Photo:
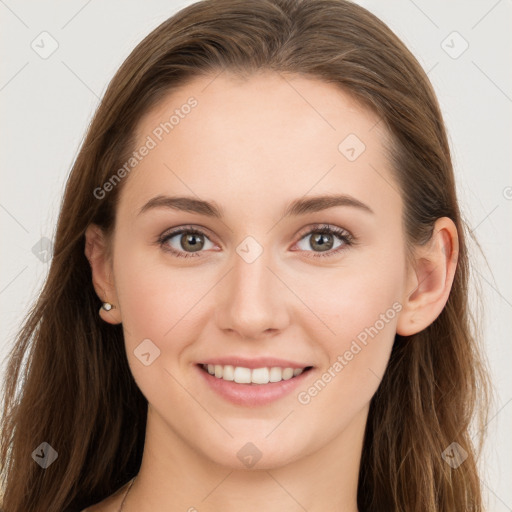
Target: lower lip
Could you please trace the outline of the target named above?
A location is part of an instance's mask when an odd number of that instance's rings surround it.
[[[210,374],[200,366],[196,365],[197,370],[208,385],[216,392],[225,399],[237,405],[241,405],[249,407],[254,407],[268,404],[277,400],[290,393],[308,377],[312,370],[312,368],[291,379],[265,384],[239,384],[232,381],[227,381],[221,378],[218,378]]]

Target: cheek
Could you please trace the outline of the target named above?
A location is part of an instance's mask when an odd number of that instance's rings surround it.
[[[302,298],[312,314],[302,314],[302,318],[308,318],[309,328],[314,332],[320,329],[325,338],[324,344],[331,355],[342,348],[366,329],[376,324],[378,330],[386,332],[393,329],[397,317],[396,313],[400,306],[396,304],[401,300],[404,283],[403,263],[399,256],[395,253],[393,266],[384,258],[374,255],[348,259],[337,269],[317,269],[308,276],[295,279],[297,294]],[[380,319],[385,314],[384,323]]]
[[[179,283],[176,279],[176,272],[170,271],[166,272],[159,266],[153,263],[146,250],[138,251],[132,248],[128,251],[123,251],[124,244],[120,242],[115,261],[116,289],[121,310],[123,328],[128,352],[134,349],[143,339],[150,339],[162,350],[165,339],[169,339],[172,332],[172,328],[183,314],[183,293]]]
[[[161,352],[159,363],[165,363],[166,367],[175,366],[177,359],[190,340],[195,338],[194,329],[200,329],[201,325],[198,317],[201,313],[202,300],[215,280],[210,271],[191,267],[178,267],[165,263],[165,255],[158,254],[156,249],[146,250],[142,248],[139,252],[133,251],[117,258],[115,271],[116,277],[116,288],[121,309],[123,327],[128,351],[133,350],[143,340],[149,338],[158,346]]]
[[[123,327],[133,336],[149,337],[150,334],[161,336],[166,324],[171,321],[172,308],[168,307],[173,300],[173,296],[177,291],[171,287],[166,287],[162,279],[166,277],[159,274],[160,280],[156,279],[155,272],[146,265],[140,264],[136,260],[128,258],[119,259],[119,269],[116,275],[116,287],[122,315]]]
[[[320,358],[326,364],[319,372],[318,379],[312,388],[301,389],[297,395],[299,403],[316,409],[331,417],[333,424],[338,426],[367,404],[377,389],[388,362],[395,336],[397,319],[402,308],[400,301],[403,284],[403,261],[395,253],[393,266],[387,258],[363,258],[331,275],[323,277],[319,272],[314,287],[308,287],[307,304],[316,315],[306,315],[308,335],[322,351]],[[304,287],[302,293],[307,293]]]
[[[169,405],[169,397],[173,396],[177,400],[187,400],[186,396],[174,377],[178,375],[178,367],[182,356],[191,340],[197,337],[193,331],[195,314],[199,310],[195,307],[206,290],[186,281],[192,275],[177,269],[154,263],[146,251],[142,251],[138,254],[134,251],[116,259],[116,288],[121,309],[123,329],[128,360],[132,374],[138,386],[149,402],[156,405],[157,409],[165,410]]]

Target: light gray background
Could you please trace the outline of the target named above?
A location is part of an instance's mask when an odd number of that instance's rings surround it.
[[[137,43],[156,26],[182,7],[191,3],[161,0],[139,2],[123,0],[53,1],[0,0],[0,47],[1,163],[0,217],[2,249],[0,271],[0,308],[2,331],[0,343],[0,373],[3,378],[4,361],[16,330],[40,289],[50,265],[32,252],[42,236],[52,240],[64,184],[92,115],[113,74]],[[438,95],[448,129],[463,213],[485,251],[489,267],[481,261],[477,273],[483,290],[487,313],[483,328],[486,349],[498,397],[487,426],[489,438],[482,463],[484,488],[490,511],[512,511],[512,435],[512,388],[510,366],[512,362],[512,278],[511,265],[512,241],[510,223],[512,207],[511,139],[512,109],[512,0],[452,1],[401,0],[385,1],[372,0],[358,2],[384,20],[414,53],[428,74]],[[39,35],[46,30],[59,45],[54,53],[44,59],[30,46],[39,44],[38,52],[51,49],[51,38]]]

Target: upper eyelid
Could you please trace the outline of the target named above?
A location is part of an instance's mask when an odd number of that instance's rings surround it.
[[[325,230],[329,231],[330,230],[334,232],[333,235],[339,235],[333,231],[343,231],[346,235],[351,237],[353,236],[351,232],[345,228],[340,226],[337,226],[333,224],[325,223],[317,223],[310,226],[308,226],[298,231],[296,236],[305,236],[311,234],[312,232]]]

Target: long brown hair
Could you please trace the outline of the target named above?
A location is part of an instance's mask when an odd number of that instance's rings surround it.
[[[118,198],[124,179],[100,200],[93,191],[108,181],[133,150],[134,132],[140,117],[171,91],[194,77],[228,71],[245,77],[258,70],[294,73],[332,83],[377,114],[391,136],[391,161],[404,201],[404,226],[409,246],[427,241],[436,219],[446,216],[453,220],[459,233],[459,259],[448,303],[438,318],[418,335],[396,337],[387,370],[370,406],[359,476],[358,504],[361,511],[483,511],[477,463],[483,441],[474,444],[468,430],[475,416],[480,435],[484,433],[489,395],[488,377],[468,303],[469,266],[465,227],[459,212],[449,146],[439,105],[427,76],[413,55],[384,23],[362,7],[345,0],[205,0],[186,7],[156,28],[134,49],[113,78],[96,113],[67,181],[54,241],[54,254],[43,290],[27,316],[10,353],[5,381],[0,453],[4,512],[60,512],[67,507],[81,508],[105,499],[138,472],[142,456],[148,403],[134,381],[127,362],[121,325],[109,325],[98,318],[99,299],[93,289],[90,265],[84,254],[84,230],[93,222],[112,234]],[[55,462],[45,469],[34,463],[33,452],[45,441],[59,454]],[[441,455],[454,441],[468,453],[465,461],[454,470]]]

